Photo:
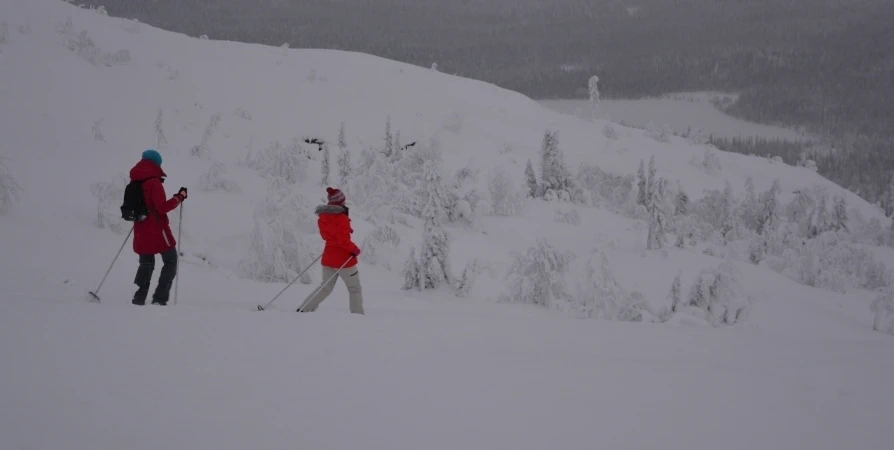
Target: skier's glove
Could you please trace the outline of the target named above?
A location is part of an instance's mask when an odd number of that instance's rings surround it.
[[[361,250],[359,248],[349,253],[353,257],[357,257],[361,254]]]
[[[179,197],[181,202],[187,198],[188,197],[187,188],[182,186],[177,194],[174,194]]]

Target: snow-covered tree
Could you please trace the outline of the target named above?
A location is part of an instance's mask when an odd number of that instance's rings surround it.
[[[647,202],[647,180],[645,172],[645,164],[643,160],[641,160],[637,174],[637,186],[638,190],[637,195],[637,204],[641,205],[646,206]]]
[[[93,196],[97,198],[97,216],[96,223],[97,227],[104,229],[109,229],[116,233],[122,233],[129,230],[132,224],[122,219],[120,207],[124,196],[125,187],[129,184],[130,179],[121,172],[114,180],[93,183],[90,188]]]
[[[14,178],[9,168],[6,164],[7,159],[0,155],[0,214],[6,213],[11,207],[13,203],[18,201],[22,190],[20,186]],[[100,199],[100,220],[99,226],[102,227],[102,209],[103,211],[102,199]],[[123,188],[121,194],[123,199]]]
[[[384,152],[386,157],[392,158],[395,151],[394,147],[392,131],[391,130],[391,118],[389,114],[386,121],[385,140],[385,148]]]
[[[454,283],[449,260],[449,238],[442,224],[447,217],[447,196],[441,181],[440,164],[436,161],[427,161],[424,167],[424,204],[421,214],[424,222],[423,239],[420,252],[418,270],[421,274],[416,280],[417,285],[413,286],[422,289],[436,289],[443,285]]]
[[[342,122],[339,133],[338,142],[339,152],[337,164],[338,164],[339,178],[340,187],[347,188],[349,179],[351,176],[352,171],[350,159],[350,153],[347,147],[345,135],[345,124]]]
[[[567,211],[564,211],[560,209],[557,209],[554,214],[554,221],[558,223],[568,224],[573,225],[579,225],[581,221],[580,215],[577,209],[571,209]]]
[[[685,216],[688,214],[689,204],[689,197],[683,189],[682,186],[680,186],[675,199],[674,210],[674,216]]]
[[[323,186],[329,186],[330,166],[330,152],[328,143],[324,143],[322,147],[322,160],[321,167],[322,171],[321,184]]]
[[[832,228],[837,231],[843,230],[845,231],[849,231],[847,226],[848,216],[846,203],[843,197],[836,196],[834,200],[834,206],[832,222]]]
[[[600,94],[598,86],[599,76],[594,75],[588,80],[589,101],[593,104],[600,102]]]
[[[200,144],[195,146],[191,150],[191,155],[199,157],[207,157],[210,150],[209,145],[210,141],[213,136],[215,131],[218,129],[221,118],[221,114],[218,113],[212,116],[204,133]]]
[[[528,159],[525,170],[526,182],[528,191],[527,193],[530,198],[537,198],[541,196],[541,190],[536,178],[532,163],[530,159]]]
[[[603,320],[637,322],[643,321],[644,304],[626,292],[618,282],[610,264],[609,259],[604,249],[600,249],[593,252],[588,259],[583,276],[578,280],[577,289],[577,295],[569,301],[571,311],[575,316],[585,318],[598,318]]]
[[[657,171],[655,159],[654,155],[650,157],[648,169],[648,176],[646,179],[646,205],[648,206],[652,200],[651,197],[656,191],[656,183]]]
[[[674,279],[669,293],[668,298],[671,302],[671,310],[675,312],[683,306],[682,295],[682,288],[681,281],[682,273],[680,270]]]
[[[156,148],[159,150],[166,150],[168,143],[163,130],[163,108],[159,108],[158,111],[155,123],[155,127],[157,138],[157,144]]]
[[[778,212],[778,201],[777,197],[781,192],[781,186],[778,180],[774,180],[772,187],[767,191],[761,194],[758,201],[761,211],[758,222],[757,230],[758,234],[764,235],[769,231],[775,229],[779,223]]]
[[[743,320],[746,313],[751,304],[751,299],[745,292],[739,280],[740,276],[739,272],[730,261],[724,261],[716,268],[704,269],[698,276],[692,286],[687,300],[674,307],[675,311],[692,310],[691,308],[697,308],[708,322],[715,326],[725,324],[734,324]]]
[[[504,216],[511,216],[519,213],[523,210],[524,204],[524,194],[515,186],[510,178],[501,167],[495,167],[492,172],[488,187],[491,197],[491,204],[494,214]]]
[[[738,220],[737,207],[732,188],[728,180],[725,185],[722,201],[722,218],[723,216],[720,232],[725,244],[737,239],[738,235]]]
[[[198,188],[202,191],[211,191],[222,190],[227,192],[236,193],[242,192],[241,187],[234,181],[223,178],[222,174],[226,172],[226,167],[220,162],[213,163],[208,172],[201,175],[198,181]]]
[[[559,145],[558,136],[558,132],[547,130],[544,135],[541,148],[542,164],[542,169],[541,182],[543,186],[543,192],[553,191],[557,195],[561,196],[561,192],[569,192],[571,177],[565,165],[563,153]]]
[[[881,205],[887,218],[894,216],[894,173],[892,173],[890,178],[888,184],[887,188],[881,197]]]
[[[549,307],[556,307],[568,302],[570,297],[567,291],[565,277],[574,258],[574,254],[570,252],[560,252],[553,247],[543,238],[537,238],[535,245],[531,247],[523,254],[515,254],[513,263],[508,274],[507,292],[501,297],[502,301],[523,303]]]
[[[666,190],[667,181],[662,178],[654,181],[650,179],[648,185],[652,188],[647,197],[647,203],[646,208],[649,214],[649,224],[647,242],[647,249],[658,249],[663,248],[666,243],[666,235],[671,223],[670,217],[666,209],[665,199],[667,195]]]
[[[367,234],[361,245],[363,250],[359,258],[364,262],[373,265],[383,264],[385,268],[390,270],[390,265],[382,251],[388,249],[393,250],[397,249],[401,241],[397,231],[389,225],[382,225],[377,227]]]
[[[308,159],[305,151],[295,142],[289,147],[285,147],[280,142],[275,142],[257,154],[249,153],[244,161],[245,165],[254,169],[264,178],[276,177],[281,178],[290,184],[303,183],[307,177],[307,163]]]
[[[307,243],[307,236],[314,232],[315,222],[311,218],[311,203],[302,194],[290,190],[290,185],[284,180],[275,178],[268,181],[267,196],[264,203],[257,208],[254,214],[254,227],[251,233],[249,251],[238,264],[243,276],[253,280],[267,282],[289,282],[314,259],[313,254],[315,250]],[[303,273],[300,281],[304,284],[310,284],[312,280],[311,271]]]
[[[894,335],[894,289],[887,289],[876,297],[871,306],[871,310],[874,314],[874,319],[873,330],[883,332]]]
[[[457,283],[455,290],[455,294],[457,297],[464,298],[468,297],[474,287],[480,269],[480,265],[477,258],[475,258],[466,265]]]
[[[402,287],[403,290],[407,290],[414,289],[421,290],[425,283],[423,276],[422,263],[420,259],[417,255],[415,247],[411,247],[411,249],[405,264],[403,272],[405,281]]]
[[[95,121],[92,128],[92,132],[95,140],[101,142],[105,142],[105,140],[101,130],[101,126],[103,121],[102,119]]]

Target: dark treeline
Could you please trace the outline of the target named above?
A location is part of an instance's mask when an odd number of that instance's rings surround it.
[[[155,26],[195,36],[206,34],[209,38],[268,44],[359,51],[427,67],[436,62],[440,70],[490,82],[535,98],[586,98],[588,77],[598,74],[603,98],[632,98],[695,90],[723,90],[743,93],[737,103],[727,109],[730,114],[750,120],[794,127],[820,134],[848,154],[857,151],[877,164],[888,164],[894,129],[894,0],[641,0],[633,3],[620,0],[450,0],[258,0],[251,2],[232,0],[98,0],[112,15],[138,19]],[[860,175],[845,175],[821,164],[821,172],[848,188],[869,193]]]

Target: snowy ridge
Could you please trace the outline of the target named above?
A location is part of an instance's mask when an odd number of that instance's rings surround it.
[[[894,438],[885,418],[894,394],[887,386],[894,371],[894,340],[873,329],[876,291],[890,292],[889,221],[879,209],[804,168],[710,149],[695,142],[600,121],[589,122],[552,112],[516,92],[426,69],[353,52],[277,48],[187,37],[51,0],[0,0],[0,179],[15,179],[18,197],[0,216],[0,360],[7,369],[0,383],[0,433],[13,448],[610,448],[617,449],[886,448]],[[167,308],[130,306],[136,260],[128,243],[100,293],[102,306],[80,301],[97,284],[129,229],[115,217],[126,173],[146,147],[162,151],[169,195],[181,185],[191,187],[184,209],[179,305]],[[361,267],[367,316],[350,317],[342,284],[314,315],[289,314],[321,279],[316,267],[265,313],[254,312],[321,249],[312,208],[324,200],[325,184],[346,189],[357,243],[366,242]],[[446,269],[456,279],[420,293],[438,246],[421,244],[439,241],[442,231],[450,240]],[[557,131],[556,184],[541,179],[545,131]],[[777,206],[763,236],[755,230],[775,181]],[[526,198],[526,164],[531,160],[537,196],[569,197],[567,201]],[[658,216],[667,221],[662,249],[646,249]],[[843,199],[849,232],[836,234],[835,198]],[[518,277],[546,259],[561,273]],[[688,195],[689,213],[679,213],[680,189]],[[820,213],[818,186],[825,188],[828,209]],[[640,163],[650,183],[637,188]],[[386,122],[395,150],[387,156]],[[689,432],[694,416],[704,432]],[[354,171],[342,174],[346,154]],[[637,204],[640,191],[655,199]],[[671,293],[679,273],[679,299]],[[170,215],[176,231],[180,210]]]

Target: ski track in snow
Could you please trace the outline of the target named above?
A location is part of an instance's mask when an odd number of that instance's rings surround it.
[[[876,208],[808,170],[718,151],[723,170],[710,175],[688,164],[705,150],[675,137],[663,144],[616,124],[617,141],[603,136],[604,121],[590,123],[549,111],[523,96],[481,83],[356,53],[276,48],[196,39],[104,16],[53,0],[0,0],[0,15],[10,34],[0,49],[0,150],[23,189],[22,201],[0,219],[0,448],[19,449],[461,449],[882,449],[894,442],[889,413],[894,402],[894,339],[872,331],[871,291],[837,293],[803,286],[767,269],[736,261],[743,285],[756,302],[745,324],[730,328],[709,328],[692,321],[644,324],[572,319],[558,311],[498,302],[513,251],[524,251],[543,235],[558,249],[576,252],[576,272],[603,241],[619,283],[657,307],[664,304],[673,278],[681,270],[684,296],[700,271],[722,261],[693,249],[646,252],[644,225],[599,208],[579,208],[581,226],[555,223],[554,212],[571,206],[531,200],[520,217],[483,217],[478,231],[451,223],[453,273],[476,256],[487,267],[467,300],[442,292],[401,291],[400,268],[421,231],[397,225],[401,245],[381,251],[382,264],[360,266],[367,316],[347,314],[347,294],[341,283],[316,314],[293,313],[320,280],[319,266],[312,269],[312,284],[295,283],[268,311],[258,312],[284,285],[253,282],[238,277],[238,262],[247,250],[254,209],[265,197],[265,180],[236,161],[275,142],[317,134],[333,142],[343,120],[354,159],[365,145],[380,145],[387,116],[406,142],[440,139],[446,169],[479,168],[485,194],[488,171],[499,166],[520,184],[527,159],[535,161],[545,128],[557,129],[569,168],[587,161],[615,174],[634,174],[640,161],[655,155],[660,176],[682,184],[693,199],[729,181],[738,194],[749,175],[760,193],[778,178],[783,186],[780,202],[790,202],[794,189],[823,184],[866,217],[889,223]],[[128,242],[100,292],[101,304],[87,302],[125,236],[95,227],[97,204],[89,186],[125,174],[145,147],[155,147],[158,108],[164,111],[166,190],[190,185],[190,198],[185,203],[178,304],[167,308],[129,305],[137,262]],[[130,63],[109,67],[91,64],[65,46],[83,29],[103,52],[130,51]],[[226,165],[226,177],[242,186],[242,193],[202,192],[193,187],[215,160]],[[209,160],[189,156],[189,148],[198,144],[213,113],[222,119],[209,144]],[[363,205],[351,205],[357,242],[374,228]],[[315,160],[302,189],[312,202],[324,200]],[[875,247],[878,257],[892,265],[894,252]],[[104,141],[96,141],[91,128],[99,120]],[[72,17],[73,35],[57,31]],[[238,107],[250,112],[251,120],[234,115]]]

